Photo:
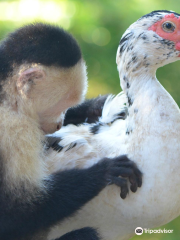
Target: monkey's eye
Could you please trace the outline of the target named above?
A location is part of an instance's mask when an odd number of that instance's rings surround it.
[[[174,31],[176,27],[176,26],[173,22],[167,21],[162,24],[162,28],[165,32],[170,33],[174,32]]]

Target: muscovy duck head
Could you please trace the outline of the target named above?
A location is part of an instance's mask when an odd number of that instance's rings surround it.
[[[170,11],[162,10],[154,11],[142,17],[130,26],[123,35],[120,41],[119,46],[117,52],[116,60],[118,67],[119,74],[121,81],[121,87],[125,90],[130,87],[131,82],[133,78],[142,76],[144,77],[151,76],[155,77],[155,73],[158,68],[167,64],[175,61],[180,60],[180,14]],[[127,81],[127,79],[131,79],[131,81]]]

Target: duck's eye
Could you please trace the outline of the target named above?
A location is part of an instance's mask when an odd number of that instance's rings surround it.
[[[170,33],[174,32],[174,31],[176,27],[177,26],[173,23],[169,21],[165,22],[162,24],[163,31],[164,30],[166,32]]]

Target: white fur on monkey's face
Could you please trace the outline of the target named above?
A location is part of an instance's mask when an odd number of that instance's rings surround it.
[[[47,72],[47,76],[46,80],[47,88],[39,97],[39,105],[37,111],[40,118],[40,122],[41,126],[45,133],[53,132],[59,129],[63,124],[64,116],[67,109],[77,104],[83,100],[87,89],[86,69],[85,65],[83,61],[78,63],[78,64],[71,68],[67,69],[50,68]],[[46,100],[45,96],[48,96],[49,91],[55,93],[51,97]],[[41,85],[38,90],[36,87],[35,96],[40,91]],[[42,107],[42,99],[44,99],[44,103]],[[51,79],[51,81],[48,80]]]
[[[46,67],[39,64],[23,65],[17,68],[13,83],[16,85],[11,87],[16,89],[16,94],[14,94],[15,90],[11,95],[12,90],[11,88],[11,92],[8,87],[6,87],[9,83],[3,87],[9,97],[14,109],[18,112],[22,114],[28,115],[32,118],[38,119],[39,124],[41,129],[46,133],[51,133],[56,131],[62,126],[64,118],[65,112],[68,108],[73,106],[77,104],[83,100],[87,89],[87,82],[86,69],[85,62],[81,59],[75,66],[67,68],[55,67],[54,66]]]

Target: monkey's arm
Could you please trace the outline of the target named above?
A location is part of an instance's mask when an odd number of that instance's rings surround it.
[[[45,188],[35,188],[34,190],[22,189],[24,195],[23,200],[20,196],[16,196],[11,192],[9,193],[3,190],[5,189],[1,184],[0,195],[0,240],[20,240],[30,235],[49,228],[61,220],[71,215],[94,197],[108,184],[115,184],[121,188],[121,197],[125,198],[128,192],[127,180],[123,177],[129,178],[131,185],[131,189],[136,190],[137,186],[141,186],[141,172],[137,169],[136,165],[125,156],[122,156],[114,159],[104,159],[90,168],[86,169],[77,169],[69,170],[54,174],[51,178],[43,182]],[[120,174],[123,178],[119,178]],[[18,194],[20,190],[18,189]]]
[[[71,124],[77,125],[85,122],[89,123],[93,123],[97,121],[98,121],[98,119],[102,114],[102,109],[105,102],[108,96],[109,95],[103,95],[105,96],[100,96],[96,98],[86,100],[83,103],[76,106],[68,109],[66,115],[65,114],[64,126]]]
[[[101,239],[97,231],[94,229],[90,227],[86,227],[81,229],[80,229],[69,232],[57,239],[54,240],[99,240]]]

